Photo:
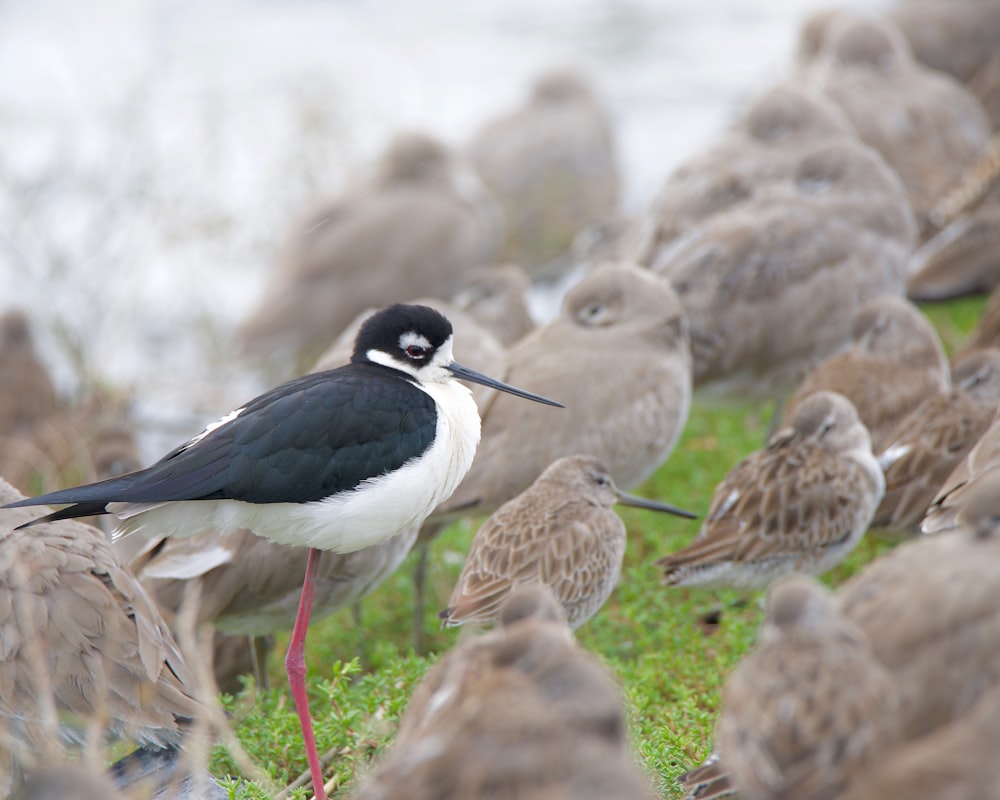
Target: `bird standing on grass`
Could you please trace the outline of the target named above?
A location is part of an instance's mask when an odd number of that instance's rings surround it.
[[[67,503],[74,504],[34,522],[108,512],[120,517],[122,531],[146,530],[157,535],[188,536],[212,529],[223,531],[246,528],[275,542],[311,547],[300,603],[286,659],[286,669],[302,728],[316,797],[326,798],[306,697],[304,646],[321,550],[349,552],[379,543],[420,522],[455,489],[470,467],[480,435],[480,418],[469,390],[456,382],[457,377],[551,405],[560,404],[501,383],[452,361],[452,326],[445,316],[425,306],[393,305],[372,316],[360,329],[350,365],[290,381],[248,402],[146,469],[123,476],[14,503],[9,506]]]

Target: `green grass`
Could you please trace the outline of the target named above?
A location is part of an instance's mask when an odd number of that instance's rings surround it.
[[[578,631],[579,642],[607,664],[622,685],[634,751],[661,797],[679,797],[675,776],[700,762],[710,751],[721,688],[728,674],[753,641],[761,616],[762,592],[747,596],[734,592],[663,587],[653,560],[686,544],[696,533],[699,523],[619,507],[630,534],[621,583],[601,612]],[[360,627],[347,609],[311,627],[307,647],[310,695],[320,754],[334,753],[327,775],[336,774],[335,796],[345,796],[392,740],[397,721],[415,687],[437,656],[458,641],[458,632],[439,628],[434,614],[445,605],[478,520],[454,525],[433,543],[428,572],[428,596],[424,625],[427,656],[415,655],[411,649],[412,579],[414,555],[363,603]],[[675,453],[637,493],[667,500],[704,515],[715,486],[739,459],[762,445],[772,411],[769,406],[722,409],[695,406]],[[268,669],[274,689],[263,694],[250,682],[239,696],[224,698],[241,743],[253,760],[271,777],[271,787],[248,780],[234,795],[263,799],[286,786],[307,769],[298,723],[284,677],[281,655],[287,642],[281,639]],[[950,352],[976,321],[984,300],[974,298],[928,309]],[[873,543],[863,542],[846,562],[823,578],[835,586],[892,543],[879,536]],[[221,746],[214,752],[211,765],[215,775],[239,772]],[[722,611],[718,624],[708,625],[702,619],[707,612]],[[311,790],[293,790],[291,797],[311,795]]]

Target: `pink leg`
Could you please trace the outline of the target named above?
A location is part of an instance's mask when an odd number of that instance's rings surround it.
[[[304,655],[304,646],[318,574],[318,567],[321,551],[313,547],[309,554],[300,602],[285,661],[286,672],[300,722],[316,800],[326,800],[323,776],[312,727],[305,682],[306,671]]]

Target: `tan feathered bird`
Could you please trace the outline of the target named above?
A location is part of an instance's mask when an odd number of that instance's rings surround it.
[[[30,321],[26,313],[17,309],[11,309],[0,315],[0,387],[4,387],[0,394],[0,439],[30,430],[35,423],[54,413],[57,406],[56,392],[47,368],[40,360],[35,350]]]
[[[742,659],[728,679],[722,693],[722,709],[716,737],[719,756],[740,796],[748,800],[795,798],[799,800],[832,800],[858,773],[875,764],[899,736],[897,716],[899,701],[891,675],[876,659],[863,632],[842,615],[829,591],[813,579],[794,575],[777,582],[768,593],[764,619],[755,648]]]
[[[0,737],[16,762],[52,744],[56,735],[63,741],[80,743],[87,734],[78,727],[96,723],[99,732],[158,748],[178,745],[186,723],[205,711],[194,697],[183,657],[153,601],[115,556],[103,531],[73,520],[44,523],[25,531],[12,529],[38,516],[33,508],[0,511]],[[0,503],[23,499],[23,495],[0,479]]]
[[[1000,403],[1000,350],[992,348],[971,352],[953,366],[951,389],[928,398],[901,421],[886,439],[887,443],[877,456],[886,478],[886,490],[872,524],[904,532],[914,530],[949,475],[974,446],[989,426]]]
[[[869,435],[852,404],[840,394],[823,391],[801,401],[788,426],[773,435],[764,449],[755,452],[736,465],[716,488],[701,531],[690,546],[656,561],[665,571],[664,583],[675,585],[730,586],[745,588],[762,588],[783,575],[796,572],[820,574],[836,565],[850,553],[867,529],[884,489],[884,478],[872,453]]]
[[[872,301],[860,310],[852,325],[852,345],[846,350],[829,357],[807,375],[788,404],[785,416],[786,420],[802,400],[816,391],[825,390],[838,392],[851,400],[871,436],[873,452],[878,452],[900,420],[928,397],[946,391],[950,386],[949,366],[941,343],[934,328],[916,307],[904,299],[886,296]]]
[[[575,630],[598,611],[618,583],[626,545],[626,527],[612,506],[619,504],[693,517],[671,506],[618,491],[605,464],[590,455],[559,458],[525,491],[496,510],[477,531],[446,609],[439,614],[446,626],[494,623],[505,600],[520,586],[537,582],[550,588],[559,600],[570,626]]]

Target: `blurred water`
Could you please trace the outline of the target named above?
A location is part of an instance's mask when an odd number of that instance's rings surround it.
[[[479,122],[518,101],[531,77],[550,65],[579,64],[597,81],[615,118],[626,181],[625,210],[639,212],[675,164],[713,137],[748,98],[789,73],[798,25],[822,0],[721,0],[693,3],[676,0],[516,0],[393,2],[386,0],[225,0],[208,4],[183,0],[96,0],[83,4],[60,0],[10,0],[0,5],[0,265],[4,289],[0,307],[21,304],[37,309],[45,352],[68,389],[85,373],[132,387],[146,414],[219,414],[262,387],[261,379],[228,359],[230,330],[254,303],[290,221],[315,198],[337,192],[402,127],[425,129],[459,144]]]

